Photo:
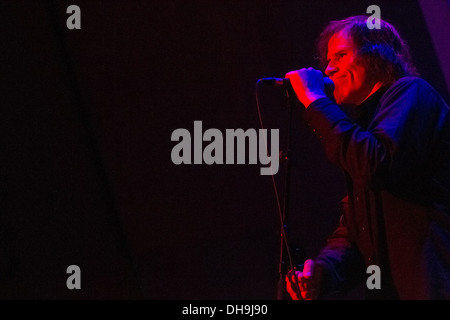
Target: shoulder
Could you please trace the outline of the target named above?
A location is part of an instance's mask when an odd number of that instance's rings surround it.
[[[448,107],[443,99],[437,91],[425,80],[421,78],[417,77],[402,77],[389,87],[384,94],[381,100],[382,102],[387,103],[390,101],[400,100],[405,101],[409,101],[421,104],[425,103],[426,104],[440,104]]]
[[[393,94],[398,92],[407,91],[421,91],[423,90],[430,91],[434,92],[435,91],[429,83],[425,80],[421,78],[417,77],[402,77],[392,84],[387,90],[385,95]]]

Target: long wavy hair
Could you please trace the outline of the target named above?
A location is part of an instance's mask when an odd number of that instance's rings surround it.
[[[413,64],[408,45],[402,38],[394,26],[386,21],[380,19],[380,29],[369,29],[367,25],[368,16],[352,16],[342,20],[331,21],[320,35],[317,41],[317,45],[318,59],[324,71],[328,63],[327,60],[328,42],[333,35],[341,31],[346,32],[352,39],[356,49],[357,61],[366,67],[366,69],[374,74],[382,76],[386,85],[394,82],[400,78],[406,76],[419,76],[418,72]]]

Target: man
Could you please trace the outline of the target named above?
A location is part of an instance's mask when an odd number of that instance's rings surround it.
[[[417,77],[405,43],[391,24],[381,20],[381,29],[367,29],[366,16],[357,16],[331,22],[319,37],[318,50],[325,73],[335,84],[334,102],[325,95],[322,72],[311,68],[286,73],[298,98],[306,108],[304,118],[320,140],[330,161],[342,168],[346,177],[348,194],[341,202],[341,217],[339,225],[316,258],[307,260],[302,271],[291,270],[286,277],[287,290],[293,299],[319,299],[333,292],[344,291],[370,275],[366,273],[367,266],[376,265],[381,269],[381,289],[368,290],[369,298],[380,299],[450,299],[450,109],[436,91],[425,81]]]

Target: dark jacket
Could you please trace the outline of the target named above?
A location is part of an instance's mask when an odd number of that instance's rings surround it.
[[[324,288],[328,291],[344,289],[355,281],[368,276],[366,266],[377,265],[381,270],[381,290],[369,290],[373,297],[388,299],[450,299],[450,109],[440,95],[423,79],[412,77],[403,77],[388,88],[381,88],[358,107],[348,111],[326,98],[317,99],[305,110],[304,117],[307,123],[320,138],[329,160],[343,169],[346,177],[348,194],[341,204],[342,214],[340,224],[316,259],[328,271]]]

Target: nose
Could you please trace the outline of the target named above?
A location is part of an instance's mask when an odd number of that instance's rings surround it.
[[[330,62],[327,66],[325,70],[325,74],[329,77],[330,77],[335,74],[338,70],[338,68]]]

